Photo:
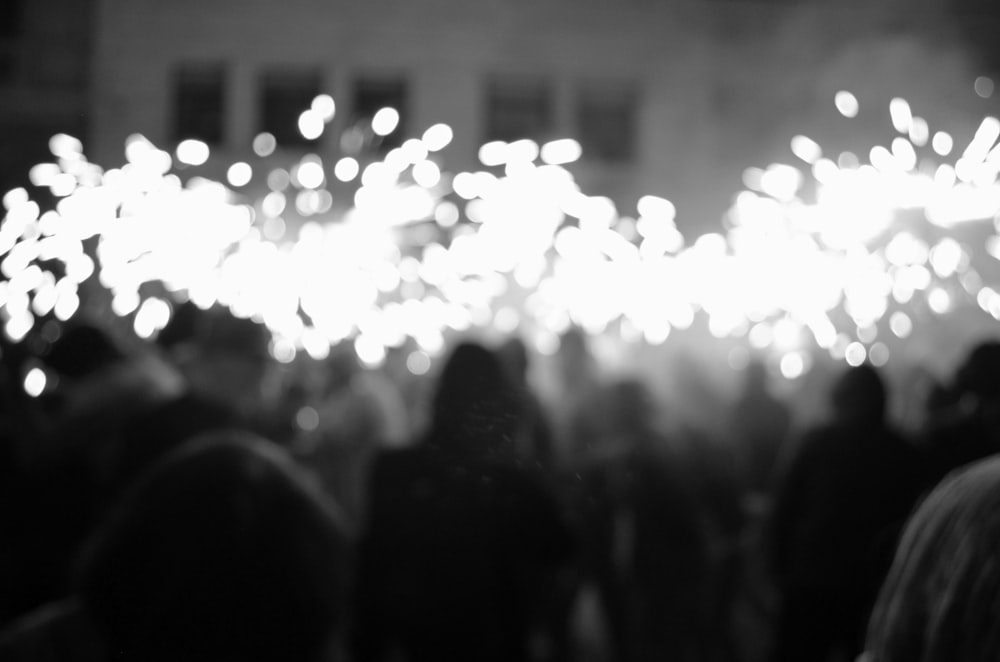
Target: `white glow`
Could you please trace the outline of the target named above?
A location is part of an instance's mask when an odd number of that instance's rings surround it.
[[[859,104],[857,98],[851,93],[847,91],[838,91],[835,96],[835,104],[838,111],[844,116],[850,118],[856,117],[859,111]]]
[[[319,188],[323,184],[325,177],[322,164],[318,160],[304,160],[299,165],[295,173],[295,177],[300,187],[308,189],[314,189]]]
[[[51,137],[48,144],[50,152],[59,159],[75,160],[79,159],[82,155],[83,148],[80,140],[74,137],[64,133],[58,133]]]
[[[440,181],[441,177],[441,173],[439,168],[435,162],[428,160],[417,162],[413,167],[412,173],[415,183],[424,188],[431,188],[437,185]]]
[[[877,342],[872,345],[868,351],[868,357],[873,366],[878,367],[884,366],[888,363],[890,355],[890,351],[887,345],[881,342]]]
[[[320,94],[313,99],[310,109],[319,115],[323,121],[328,123],[335,117],[336,105],[333,97],[328,94]]]
[[[933,288],[928,293],[927,298],[928,304],[932,311],[938,315],[942,315],[948,312],[952,305],[952,299],[950,294],[943,288]]]
[[[791,141],[791,150],[798,158],[807,163],[814,164],[822,157],[822,148],[812,139],[802,135],[795,135]]]
[[[900,311],[895,311],[890,317],[890,329],[898,338],[906,338],[912,333],[913,325],[911,318],[904,312]]]
[[[899,97],[891,99],[889,107],[892,123],[896,131],[904,134],[909,132],[912,120],[912,112],[909,103],[905,100]]]
[[[398,111],[390,107],[384,107],[376,112],[371,121],[372,131],[379,136],[386,136],[395,131],[399,124],[400,118]]]
[[[423,134],[421,139],[428,151],[433,152],[442,150],[453,140],[453,131],[449,125],[442,123],[438,123],[428,128]]]
[[[309,109],[300,114],[298,120],[298,129],[301,135],[307,140],[314,140],[319,138],[322,134],[325,127],[325,120],[323,115],[315,110]]]
[[[845,351],[844,357],[848,364],[853,367],[857,367],[863,364],[867,357],[867,351],[865,347],[862,343],[856,341],[850,343],[847,347]]]
[[[932,148],[939,156],[946,156],[951,153],[953,146],[953,139],[949,133],[942,131],[937,131],[932,138]]]
[[[45,373],[40,367],[32,367],[26,374],[24,379],[23,386],[25,393],[31,397],[37,397],[41,396],[45,389],[47,382],[47,378]]]
[[[343,157],[336,162],[334,169],[334,174],[336,178],[342,182],[349,182],[354,180],[360,172],[360,166],[357,160],[352,157]]]
[[[275,136],[268,132],[262,132],[254,137],[252,145],[254,151],[257,156],[264,157],[268,157],[275,151],[277,144]]]
[[[578,141],[571,139],[560,139],[548,142],[543,145],[540,152],[541,159],[544,163],[552,165],[561,165],[571,163],[579,160],[582,155],[582,149]]]
[[[802,376],[805,372],[806,364],[802,354],[797,352],[791,352],[782,356],[780,363],[780,369],[783,376],[788,379],[796,379]]]
[[[187,165],[195,166],[199,166],[207,162],[210,156],[210,150],[208,145],[202,141],[194,139],[187,139],[180,142],[176,149],[176,154],[178,161]]]
[[[240,188],[247,185],[252,178],[253,174],[252,166],[245,162],[235,162],[227,169],[227,179],[232,186]]]

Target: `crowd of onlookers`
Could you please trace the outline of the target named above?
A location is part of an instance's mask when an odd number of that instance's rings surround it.
[[[381,661],[851,662],[994,660],[1000,658],[1000,457],[1000,367],[1000,342],[982,342],[927,397],[918,427],[890,417],[891,390],[880,370],[868,365],[838,368],[824,420],[797,426],[792,406],[772,391],[767,366],[754,360],[738,373],[740,396],[717,411],[730,438],[684,423],[641,375],[602,374],[583,333],[568,331],[547,371],[549,390],[537,389],[535,355],[515,336],[501,343],[459,339],[422,380],[362,366],[349,345],[334,347],[328,359],[279,364],[271,359],[264,327],[224,312],[183,306],[154,342],[139,342],[92,323],[48,320],[21,343],[3,342],[0,381],[0,660]],[[41,392],[25,392],[24,376],[33,366],[47,376]]]

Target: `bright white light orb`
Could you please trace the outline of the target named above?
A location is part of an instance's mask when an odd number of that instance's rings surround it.
[[[334,167],[334,174],[336,178],[342,182],[349,182],[354,180],[360,172],[360,166],[358,161],[352,157],[343,157],[337,161]]]
[[[545,163],[551,165],[562,165],[578,161],[582,155],[582,148],[579,142],[573,139],[560,139],[545,143],[541,148],[541,160]]]
[[[791,352],[782,356],[780,363],[780,369],[783,376],[787,379],[796,379],[800,377],[804,374],[806,365],[801,353],[797,352]]]
[[[867,351],[865,347],[862,343],[856,341],[850,343],[845,350],[844,358],[849,365],[853,367],[857,367],[863,364],[867,357]]]
[[[791,149],[794,154],[803,161],[810,164],[815,164],[822,156],[822,150],[818,143],[804,135],[795,135],[791,141]]]
[[[415,183],[424,188],[431,188],[435,186],[440,182],[441,174],[439,167],[433,161],[425,160],[414,165],[412,173]]]
[[[386,136],[395,131],[399,124],[400,120],[400,116],[397,110],[391,107],[384,107],[376,112],[372,119],[371,123],[372,131],[379,136]]]
[[[438,123],[428,128],[423,134],[421,139],[428,151],[438,151],[450,144],[453,138],[453,131],[449,125],[442,123]]]
[[[835,98],[835,105],[837,109],[844,117],[851,118],[856,117],[859,111],[859,102],[855,95],[848,91],[843,90],[836,93]]]
[[[300,187],[310,189],[316,189],[323,185],[324,177],[324,171],[321,163],[315,160],[304,160],[298,167],[295,173],[295,177]]]
[[[932,138],[932,148],[939,156],[947,156],[953,150],[953,139],[949,133],[942,131],[937,131]]]
[[[318,114],[324,122],[329,122],[334,118],[336,110],[336,105],[333,97],[328,94],[320,94],[314,98],[311,104],[311,110]]]
[[[313,140],[318,139],[322,134],[325,126],[324,117],[318,112],[310,109],[301,113],[298,119],[298,128],[301,135],[307,140]]]
[[[237,187],[242,187],[248,184],[252,178],[253,172],[252,168],[247,162],[235,162],[227,169],[227,179],[232,186]]]
[[[205,142],[194,139],[187,139],[180,142],[176,149],[176,155],[178,160],[182,163],[192,166],[199,166],[204,164],[209,159],[210,153],[209,147]]]
[[[897,311],[890,316],[890,328],[894,335],[902,339],[907,337],[912,333],[913,327],[913,323],[910,317],[905,312]]]
[[[26,373],[23,384],[24,390],[26,394],[32,397],[37,397],[41,396],[45,389],[47,382],[46,374],[40,367],[33,367]]]

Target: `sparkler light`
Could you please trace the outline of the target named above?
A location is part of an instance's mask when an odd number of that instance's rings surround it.
[[[290,166],[255,175],[263,167],[239,161],[228,168],[227,185],[189,173],[210,156],[203,142],[184,140],[174,152],[188,179],[174,172],[172,156],[138,135],[128,138],[125,165],[105,171],[87,162],[77,139],[57,135],[50,144],[57,162],[33,167],[30,181],[58,198],[45,212],[22,188],[6,192],[0,235],[0,321],[9,340],[21,341],[42,316],[67,320],[88,304],[79,294],[83,283],[96,276],[117,315],[130,318],[136,334],[150,338],[168,323],[174,303],[188,299],[203,309],[219,303],[270,328],[274,358],[290,362],[300,351],[322,359],[333,345],[349,340],[364,363],[377,366],[390,348],[416,343],[406,363],[415,374],[424,374],[450,334],[481,326],[503,334],[518,329],[544,353],[552,353],[558,334],[575,324],[594,334],[617,333],[625,340],[660,344],[701,315],[716,338],[744,338],[750,347],[777,353],[782,374],[793,380],[808,371],[816,347],[852,365],[889,361],[888,337],[907,338],[922,314],[945,315],[968,302],[1000,320],[1000,286],[989,284],[982,256],[1000,255],[1000,237],[988,236],[983,247],[966,242],[960,230],[971,222],[984,228],[1000,213],[1000,121],[988,117],[953,164],[931,160],[953,153],[951,134],[931,130],[904,99],[893,99],[888,111],[898,136],[870,151],[867,164],[846,153],[834,161],[808,136],[796,135],[789,146],[798,163],[747,169],[745,185],[726,218],[726,230],[687,242],[675,226],[676,207],[666,198],[648,195],[637,200],[635,217],[621,213],[609,199],[583,193],[566,166],[581,156],[575,140],[490,142],[478,151],[484,170],[450,173],[442,168],[441,153],[453,138],[450,126],[437,124],[378,159],[353,153],[329,160],[311,153]],[[324,94],[299,118],[303,133],[313,134],[334,116],[335,103]],[[398,113],[387,107],[372,119],[375,135],[391,133],[399,123]],[[836,95],[836,108],[847,117],[857,115],[858,99],[846,91]],[[269,156],[277,149],[272,134],[259,134],[252,143],[257,156]]]

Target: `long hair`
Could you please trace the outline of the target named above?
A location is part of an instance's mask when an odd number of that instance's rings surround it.
[[[450,450],[468,451],[473,453],[499,451],[506,445],[512,444],[517,422],[517,401],[514,389],[495,353],[478,343],[466,341],[457,345],[449,357],[439,377],[433,401],[431,436],[435,443]]]
[[[82,564],[81,591],[84,603],[112,651],[129,660],[280,660],[315,662],[324,651],[341,619],[346,549],[336,511],[299,473],[291,458],[270,442],[241,433],[226,432],[191,441],[155,467],[125,496],[121,508],[98,533]]]
[[[873,662],[995,662],[1000,656],[1000,456],[976,463],[949,476],[934,489],[913,515],[905,529],[890,572],[879,597],[870,622],[866,649]]]

